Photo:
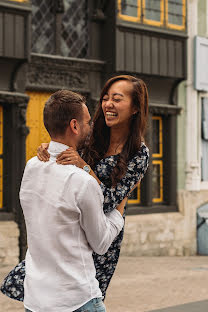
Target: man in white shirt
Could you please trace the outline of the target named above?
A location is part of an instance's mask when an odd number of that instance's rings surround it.
[[[90,130],[90,116],[84,99],[81,95],[66,90],[62,90],[53,94],[46,103],[44,110],[44,124],[51,137],[49,148],[50,160],[46,162],[39,161],[37,157],[30,159],[25,168],[20,191],[20,199],[26,222],[28,243],[28,250],[26,256],[26,276],[24,284],[24,304],[26,311],[39,312],[48,312],[95,311],[104,312],[105,308],[98,282],[95,277],[95,269],[92,254],[93,249],[97,254],[104,254],[108,249],[114,239],[119,233],[123,226],[122,209],[115,210],[105,216],[103,212],[103,195],[100,187],[96,180],[88,173],[78,167],[71,165],[64,166],[56,163],[56,156],[70,146],[75,149],[84,142]]]

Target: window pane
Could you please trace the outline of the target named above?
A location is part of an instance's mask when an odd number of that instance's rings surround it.
[[[153,161],[152,182],[153,189],[153,202],[162,202],[163,198],[163,183],[162,168],[162,161],[159,163],[157,163]]]
[[[32,52],[46,54],[54,54],[55,52],[55,12],[53,4],[54,2],[50,0],[32,0]]]
[[[128,198],[128,204],[136,204],[140,203],[140,186],[141,188],[140,184],[136,189],[133,190]]]
[[[170,24],[179,25],[179,26],[183,25],[183,4],[184,0],[168,0],[168,23]]]
[[[88,21],[87,12],[87,0],[64,0],[64,12],[62,21],[61,40],[61,54],[65,56],[69,56],[74,57],[83,58],[87,56],[88,48],[88,26],[87,19]]]
[[[160,152],[159,146],[160,148],[159,142],[160,144],[159,139],[159,120],[155,119],[153,119],[153,154],[159,154]]]
[[[160,166],[158,165],[153,165],[152,177],[153,187],[153,198],[160,198]]]
[[[138,7],[137,2],[139,1],[135,0],[122,0],[121,3],[121,14],[130,16],[137,17],[137,9]]]
[[[161,18],[161,10],[160,6],[161,0],[146,0],[145,3],[145,19],[153,20],[156,21],[160,22]]]
[[[163,135],[162,131],[163,127],[162,122],[162,117],[158,116],[155,116],[151,119],[153,120],[152,124],[153,128],[153,157],[162,157],[163,155]]]
[[[131,200],[137,200],[137,189],[133,190],[128,198]]]

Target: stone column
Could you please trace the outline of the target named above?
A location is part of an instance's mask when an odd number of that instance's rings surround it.
[[[193,85],[194,77],[194,38],[197,34],[198,7],[198,0],[190,0],[187,2],[188,6],[187,14],[188,30],[188,42],[187,46],[188,50],[187,73],[188,77],[186,87],[186,106],[187,110],[186,119],[186,153],[187,157],[186,162],[186,189],[192,191],[200,191],[200,164],[199,153],[198,118],[198,94]]]

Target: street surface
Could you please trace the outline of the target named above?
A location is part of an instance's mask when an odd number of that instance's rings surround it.
[[[201,257],[194,257],[121,257],[115,274],[107,293],[106,304],[107,312],[142,312],[146,311],[163,312],[203,312],[208,311],[208,257]],[[0,293],[0,312],[24,312],[22,303],[12,300]],[[0,267],[0,282],[10,269],[7,267]]]

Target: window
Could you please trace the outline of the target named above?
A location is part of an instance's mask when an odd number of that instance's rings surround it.
[[[151,184],[152,192],[152,204],[157,203],[163,203],[164,196],[163,195],[163,139],[163,120],[161,116],[153,116],[152,119],[152,180]],[[135,189],[134,190],[129,197],[128,202],[129,205],[134,205],[143,204],[141,198],[141,187],[143,192],[144,191],[145,191],[143,183],[143,179],[140,185]]]
[[[176,163],[176,117],[177,111],[173,111],[172,107],[166,111],[159,106],[150,106],[150,111],[149,130],[146,138],[147,144],[150,150],[150,162],[148,170],[141,182],[138,188],[134,190],[128,200],[128,214],[130,214],[164,212],[177,211],[176,180],[177,182]]]
[[[141,9],[140,11],[141,5],[141,0],[118,0],[119,13],[119,17],[125,20],[135,22],[140,21]]]
[[[185,5],[185,0],[166,0],[166,16],[167,26],[170,28],[178,30],[183,30],[185,27],[186,10]]]
[[[132,22],[136,22],[146,24],[153,26],[168,28],[181,31],[186,29],[186,0],[118,0],[118,17],[123,20],[126,20]]]
[[[4,107],[0,106],[0,209],[4,208],[3,207],[3,108]]]
[[[87,0],[64,0],[64,12],[62,16],[61,33],[61,55],[66,56],[71,56],[75,57],[82,58],[86,57],[88,52],[88,35],[87,14],[86,16],[87,8]]]
[[[71,57],[83,58],[87,56],[88,52],[88,31],[87,0],[63,0],[63,6],[59,7],[58,2],[54,0],[46,0],[42,1],[38,0],[32,0],[32,52],[44,54],[53,54]]]
[[[45,54],[55,54],[55,13],[53,1],[49,0],[39,1],[41,0],[32,0],[32,52],[40,53]]]
[[[163,25],[164,19],[164,4],[162,0],[143,0],[143,3],[144,23],[152,25],[159,26]]]

